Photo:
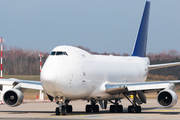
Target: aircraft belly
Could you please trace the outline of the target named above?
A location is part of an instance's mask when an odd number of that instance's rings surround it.
[[[83,99],[87,100],[91,100],[93,98],[96,100],[108,100],[117,99],[116,96],[117,95],[112,95],[105,93],[106,94],[96,95],[94,94],[93,96],[93,94]],[[98,95],[99,98],[97,98]],[[120,98],[119,97],[119,99],[120,99]]]

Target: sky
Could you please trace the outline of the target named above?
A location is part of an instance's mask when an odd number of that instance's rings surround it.
[[[0,35],[5,40],[4,44],[8,47],[18,47],[29,50],[30,49],[38,50],[44,52],[50,52],[55,47],[61,45],[71,45],[87,47],[92,51],[101,53],[105,52],[109,53],[113,52],[122,54],[123,53],[127,53],[131,54],[134,43],[139,27],[146,0],[0,0]],[[167,50],[176,50],[180,53],[180,6],[180,0],[148,0],[151,2],[150,13],[148,37],[147,48],[147,53],[158,53]]]

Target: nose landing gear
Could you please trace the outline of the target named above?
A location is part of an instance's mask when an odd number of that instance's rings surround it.
[[[60,115],[61,112],[63,114],[61,115],[65,115],[68,113],[66,112],[71,113],[72,111],[72,107],[73,106],[69,105],[68,106],[69,100],[65,100],[65,98],[64,97],[60,97],[60,100],[57,96],[56,99],[57,102],[56,102],[59,106],[60,107],[56,107],[55,111],[56,115]]]

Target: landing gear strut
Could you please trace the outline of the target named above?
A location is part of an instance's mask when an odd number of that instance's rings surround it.
[[[60,100],[57,96],[56,99],[57,102],[56,102],[59,106],[60,107],[56,107],[55,111],[56,115],[60,115],[61,112],[63,114],[61,115],[66,115],[67,113],[68,111],[68,113],[72,112],[72,107],[73,106],[69,105],[68,106],[69,100],[65,100],[65,98],[64,97],[60,97]]]
[[[110,112],[113,113],[117,112],[118,113],[122,113],[123,111],[123,106],[118,104],[118,100],[115,100],[115,103],[111,101],[108,102],[110,102],[114,104],[115,105],[111,105],[110,108]]]
[[[99,112],[99,106],[95,104],[98,102],[95,100],[91,100],[91,105],[86,105],[86,112]]]
[[[139,106],[137,105],[138,99],[136,96],[136,92],[134,92],[133,95],[133,101],[130,100],[129,97],[125,95],[125,97],[133,104],[130,106],[128,106],[128,113],[141,113],[141,106]]]

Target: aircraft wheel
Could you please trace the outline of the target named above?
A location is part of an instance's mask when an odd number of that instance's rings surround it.
[[[67,105],[67,112],[70,113],[72,112],[72,105]]]
[[[135,113],[141,113],[141,106],[136,106],[135,109]]]
[[[56,107],[55,113],[57,114],[55,115],[60,115],[59,107]]]
[[[93,112],[99,112],[99,106],[97,105],[96,104],[93,108]]]
[[[128,106],[128,113],[134,113],[134,107],[132,106]]]
[[[123,111],[123,106],[122,105],[118,105],[117,107],[117,111],[118,113],[122,113]]]
[[[110,111],[111,113],[115,113],[115,109],[116,111],[115,106],[116,105],[111,105],[110,107]]]
[[[62,106],[62,115],[66,115],[67,112],[66,107],[67,106]]]
[[[86,112],[91,112],[91,105],[86,105]]]

